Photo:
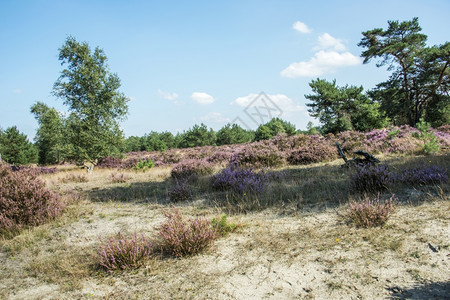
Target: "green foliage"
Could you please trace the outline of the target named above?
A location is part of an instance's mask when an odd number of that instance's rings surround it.
[[[98,159],[108,156],[112,156],[118,153],[122,145],[122,133],[117,122],[124,119],[128,110],[127,97],[118,91],[121,85],[118,76],[109,71],[106,57],[103,50],[97,47],[93,52],[87,43],[79,43],[72,37],[68,37],[65,43],[59,50],[59,59],[62,65],[67,65],[54,85],[53,94],[64,101],[71,113],[67,121],[68,139],[73,146],[72,150],[69,154],[70,158],[78,162],[89,161],[95,165]]]
[[[377,64],[377,68],[388,64],[388,70],[394,70],[388,81],[380,83],[370,94],[373,99],[381,103],[381,109],[393,120],[396,125],[407,124],[414,126],[423,117],[437,127],[449,121],[450,101],[448,90],[450,82],[450,42],[438,46],[426,47],[427,36],[421,33],[418,18],[414,18],[410,21],[388,21],[388,28],[385,30],[378,28],[364,32],[362,40],[358,45],[366,49],[362,54],[365,64],[374,58],[382,58]]]
[[[70,146],[65,139],[67,135],[66,132],[65,121],[63,117],[56,109],[48,107],[47,105],[41,102],[37,102],[31,107],[31,111],[39,122],[39,127],[36,133],[35,140],[38,150],[39,164],[55,164],[65,160],[67,154],[70,150]]]
[[[364,87],[348,86],[340,87],[336,85],[336,81],[330,82],[323,79],[316,79],[309,84],[314,94],[304,96],[313,103],[307,104],[310,115],[319,119],[323,126],[324,133],[335,133],[349,130],[368,131],[377,128],[381,128],[388,125],[388,119],[379,111],[379,104],[372,101],[362,93]]]
[[[28,140],[26,134],[20,133],[16,126],[7,128],[4,132],[0,130],[0,152],[2,160],[7,162],[11,164],[15,164],[22,165],[32,163],[36,163],[38,159],[38,152],[36,147],[30,142]]]
[[[228,124],[223,127],[216,133],[217,141],[218,146],[222,145],[241,144],[253,141],[254,137],[254,133],[252,131],[246,130],[236,124]]]
[[[219,219],[215,218],[213,218],[211,222],[212,226],[216,233],[217,234],[221,236],[225,236],[232,232],[234,232],[238,227],[239,226],[233,223],[228,223],[226,214],[222,214]]]
[[[420,131],[420,134],[415,133],[417,138],[424,140],[423,151],[426,154],[433,154],[439,152],[440,147],[439,138],[435,136],[433,132],[430,129],[430,124],[426,122],[423,118],[421,118],[419,123],[416,124],[416,128]]]
[[[178,146],[181,148],[187,148],[199,146],[215,145],[216,141],[216,134],[212,129],[208,129],[206,125],[202,123],[201,125],[195,125],[187,131],[179,135],[178,140],[179,138]]]
[[[285,134],[289,136],[296,134],[296,129],[294,125],[290,123],[279,118],[273,118],[267,123],[259,126],[255,133],[255,140],[257,141],[270,139],[275,136],[281,133]]]
[[[318,131],[317,127],[314,127],[312,122],[310,120],[307,125],[307,129],[306,134],[311,135],[316,135],[320,134],[319,129]]]
[[[147,159],[143,161],[140,158],[138,162],[134,167],[134,170],[139,171],[146,171],[148,169],[152,168],[154,166],[154,162],[150,159]]]

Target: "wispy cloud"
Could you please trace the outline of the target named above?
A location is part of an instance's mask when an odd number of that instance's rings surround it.
[[[195,92],[191,95],[191,99],[196,102],[203,105],[208,104],[215,102],[215,99],[210,95],[206,93],[202,92]]]
[[[217,112],[212,112],[200,117],[201,122],[210,123],[223,124],[227,123],[231,121],[231,119],[224,116],[221,113]]]
[[[298,21],[293,24],[293,29],[301,33],[310,33],[312,30],[304,23],[300,21]]]
[[[314,77],[336,72],[337,69],[341,67],[358,65],[362,63],[362,61],[360,57],[354,55],[348,51],[342,40],[336,38],[327,33],[324,33],[318,37],[318,41],[316,46],[312,49],[317,51],[312,58],[306,61],[295,62],[291,63],[288,67],[281,71],[281,76],[289,78],[304,77]]]
[[[174,101],[179,97],[177,93],[172,93],[164,91],[160,89],[158,89],[157,94],[162,98],[166,100],[173,101]]]
[[[23,92],[21,89],[15,89],[11,91],[14,92],[12,93],[19,94]]]
[[[318,45],[312,49],[317,50],[324,50],[331,49],[337,51],[346,51],[347,49],[345,45],[343,44],[341,39],[334,38],[334,37],[327,33],[324,33],[318,37]]]
[[[296,112],[304,110],[304,107],[293,100],[287,96],[283,94],[270,94],[272,95],[267,95],[270,100],[277,106],[279,107],[283,114],[290,112]],[[230,103],[243,107],[248,107],[258,96],[258,94],[252,93],[248,95],[236,98],[236,99]]]
[[[361,64],[361,59],[354,55],[349,52],[340,53],[336,51],[323,51],[323,50],[316,53],[310,60],[306,61],[296,62],[292,63],[285,69],[281,72],[281,76],[289,78],[304,77],[313,77],[320,76],[326,74],[333,73],[340,67],[348,66],[352,66]]]

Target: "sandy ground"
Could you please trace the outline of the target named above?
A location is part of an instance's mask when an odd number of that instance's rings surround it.
[[[229,216],[229,220],[243,225],[238,231],[216,241],[210,249],[198,255],[179,259],[156,257],[136,271],[108,274],[94,268],[95,251],[99,244],[99,238],[114,234],[120,231],[145,233],[150,236],[155,235],[155,226],[164,220],[161,206],[131,203],[92,203],[86,201],[76,205],[76,216],[32,230],[2,244],[0,255],[0,297],[7,299],[450,299],[450,226],[450,201],[425,202],[417,206],[405,205],[400,207],[384,228],[362,229],[346,224],[339,216],[345,209],[282,215],[271,210],[243,215]],[[217,216],[216,212],[191,206],[181,206],[181,212],[192,216],[201,214],[209,218]],[[434,252],[429,245],[438,249]]]

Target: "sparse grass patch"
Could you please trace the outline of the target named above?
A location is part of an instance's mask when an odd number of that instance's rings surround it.
[[[58,180],[62,183],[84,183],[89,182],[89,179],[87,175],[85,174],[75,174],[72,173],[68,174],[64,177],[62,177]]]
[[[31,261],[27,267],[27,271],[34,277],[41,278],[50,283],[58,284],[63,291],[71,291],[79,289],[82,287],[82,281],[92,273],[92,266],[94,265],[93,254],[83,249],[72,249],[74,248],[63,244],[53,249],[48,249],[46,253],[42,253],[33,257]]]
[[[114,171],[111,175],[110,179],[112,183],[123,183],[127,182],[130,178],[131,177],[126,174],[122,173],[116,173]]]

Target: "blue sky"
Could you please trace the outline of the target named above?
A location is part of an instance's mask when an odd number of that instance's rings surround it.
[[[237,120],[254,129],[258,125],[245,112],[261,104],[253,101],[261,91],[265,93],[281,117],[304,129],[309,120],[318,123],[308,115],[304,95],[311,93],[308,83],[314,78],[336,79],[339,85],[351,84],[364,86],[367,91],[390,75],[385,69],[377,68],[374,62],[363,65],[360,58],[362,49],[356,45],[362,38],[361,32],[379,27],[386,28],[388,20],[409,20],[417,16],[430,45],[441,44],[448,40],[450,0],[414,1],[391,0],[387,1],[246,1],[63,1],[34,1],[0,0],[0,127],[4,129],[15,125],[32,139],[38,124],[29,111],[32,104],[41,101],[62,111],[66,110],[61,101],[50,94],[62,68],[58,59],[58,51],[68,35],[89,43],[92,48],[98,46],[104,50],[109,60],[110,70],[118,75],[122,83],[121,91],[130,98],[128,119],[122,124],[125,136],[142,135],[151,131],[167,131],[176,132],[203,123],[216,130],[229,122]]]

